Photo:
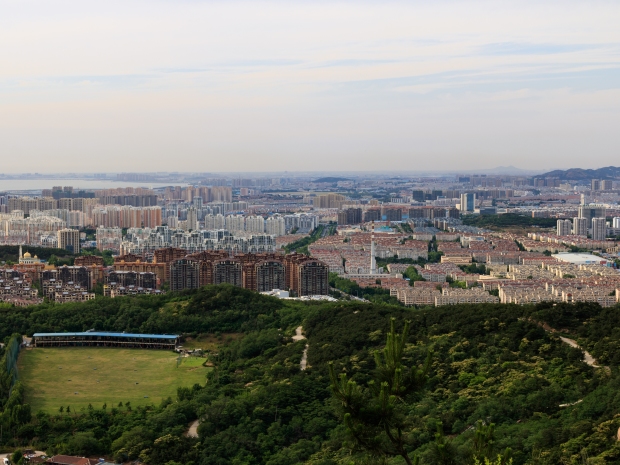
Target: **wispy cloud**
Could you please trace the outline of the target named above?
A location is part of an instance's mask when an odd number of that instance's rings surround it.
[[[620,3],[600,2],[589,5],[577,1],[496,3],[491,11],[484,1],[390,2],[212,1],[86,1],[0,0],[0,118],[0,141],[11,156],[5,169],[17,170],[24,157],[42,165],[64,159],[69,167],[80,163],[86,153],[95,155],[88,166],[98,170],[119,164],[125,169],[140,169],[147,160],[152,169],[167,169],[170,153],[197,169],[266,169],[265,162],[288,169],[307,169],[317,165],[342,169],[354,163],[361,169],[431,167],[438,157],[455,166],[488,166],[499,157],[505,165],[537,164],[543,155],[577,163],[610,164],[620,141],[612,122],[620,119]]]

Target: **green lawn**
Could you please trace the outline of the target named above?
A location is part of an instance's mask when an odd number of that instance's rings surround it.
[[[163,399],[169,397],[175,398],[177,388],[183,386],[190,387],[197,383],[204,385],[208,369],[200,365],[205,359],[183,358],[181,364],[177,369],[177,354],[169,351],[154,350],[101,348],[36,348],[22,351],[18,363],[19,377],[26,389],[26,398],[35,413],[40,410],[51,412],[58,412],[60,406],[71,406],[72,411],[87,408],[89,403],[99,410],[105,402],[109,408],[116,407],[119,402],[131,402],[132,406],[158,403]]]

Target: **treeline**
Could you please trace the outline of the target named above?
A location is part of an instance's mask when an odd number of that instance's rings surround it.
[[[314,242],[321,238],[325,227],[324,225],[319,225],[311,234],[291,243],[287,244],[284,248],[287,253],[295,252],[304,253],[308,253],[307,247]]]
[[[14,332],[27,335],[31,335],[37,332],[76,332],[92,329],[103,331],[150,333],[183,333],[188,334],[226,332],[236,332],[261,329],[275,320],[277,311],[284,306],[281,300],[244,289],[236,288],[231,285],[220,285],[155,296],[111,298],[100,298],[86,302],[58,304],[48,303],[26,307],[0,307],[0,339]]]
[[[63,249],[28,246],[22,246],[23,253],[29,252],[34,258],[35,254],[39,259],[48,260],[52,255],[66,259],[74,257],[74,255]],[[19,246],[3,245],[0,248],[0,261],[8,261],[17,262],[19,257]]]
[[[0,426],[7,435],[18,435],[18,429],[31,421],[31,412],[30,405],[24,402],[24,389],[18,378],[17,364],[22,338],[20,334],[14,334],[8,341],[0,356]]]
[[[505,213],[507,214],[491,215],[466,215],[462,217],[464,224],[484,228],[491,228],[524,227],[537,227],[550,228],[555,227],[557,223],[557,219],[551,218],[534,218],[513,213]]]
[[[387,303],[395,305],[401,305],[399,301],[394,297],[390,295],[390,290],[379,287],[361,287],[354,281],[345,278],[339,277],[337,273],[329,273],[329,282],[330,286],[349,295],[365,299],[377,303]],[[337,292],[336,296],[340,298],[345,296]],[[377,281],[380,281],[380,275],[377,276]]]

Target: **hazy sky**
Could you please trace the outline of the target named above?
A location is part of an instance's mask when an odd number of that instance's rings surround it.
[[[489,168],[508,164],[527,169],[620,165],[620,2],[529,1],[445,2],[283,1],[117,0],[0,0],[0,172],[93,171],[216,171],[444,169]]]

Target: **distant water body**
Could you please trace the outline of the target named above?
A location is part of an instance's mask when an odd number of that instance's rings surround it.
[[[12,179],[0,179],[0,192],[17,192],[30,191],[34,193],[43,189],[50,189],[56,186],[72,186],[75,190],[83,190],[106,189],[130,187],[154,188],[170,186],[185,186],[188,184],[181,182],[159,183],[137,182],[128,182],[100,179],[95,180],[93,179],[84,180],[80,179],[43,179],[39,180],[35,179],[20,180]]]

